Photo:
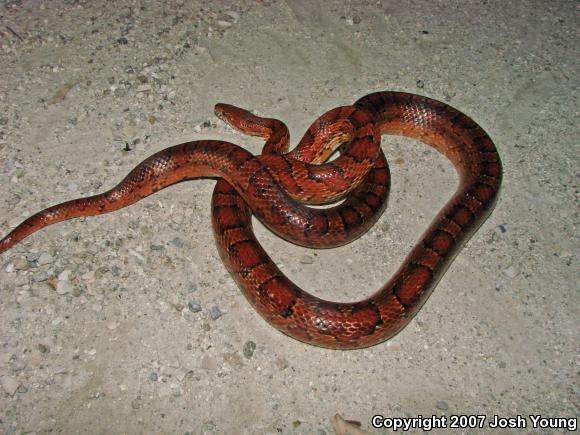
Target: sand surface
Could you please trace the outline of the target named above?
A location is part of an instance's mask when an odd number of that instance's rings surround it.
[[[495,211],[458,256],[419,315],[393,340],[365,350],[344,352],[316,348],[290,339],[269,326],[248,304],[221,263],[214,244],[210,221],[211,179],[176,185],[116,213],[66,222],[44,229],[0,257],[0,434],[132,434],[331,434],[330,418],[337,413],[371,433],[390,433],[372,427],[371,417],[485,415],[484,428],[440,431],[452,433],[485,432],[493,416],[524,417],[528,427],[498,430],[494,433],[535,433],[529,415],[579,418],[578,350],[579,312],[578,222],[579,214],[578,48],[579,10],[576,1],[430,1],[308,1],[304,0],[184,1],[2,1],[0,10],[0,234],[4,234],[29,215],[54,203],[107,190],[150,154],[183,141],[211,138],[232,141],[258,153],[262,143],[225,127],[212,113],[215,102],[229,102],[288,123],[295,143],[316,118],[333,107],[349,104],[372,91],[395,90],[417,93],[447,102],[475,119],[494,139],[504,164],[504,185]],[[257,236],[285,273],[298,284],[325,298],[342,301],[361,299],[385,283],[455,188],[458,179],[450,163],[431,148],[404,138],[383,137],[382,146],[391,163],[393,183],[389,207],[377,225],[356,242],[336,250],[314,251],[287,244],[258,225]]]

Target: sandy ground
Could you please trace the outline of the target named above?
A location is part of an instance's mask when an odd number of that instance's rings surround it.
[[[570,425],[579,417],[578,350],[578,154],[578,3],[574,1],[302,1],[66,1],[2,1],[0,12],[0,233],[4,234],[28,215],[54,203],[103,191],[115,184],[135,165],[153,152],[184,141],[208,138],[231,140],[258,153],[261,142],[232,131],[212,115],[215,102],[229,102],[287,122],[296,141],[314,119],[332,107],[349,104],[375,90],[403,90],[443,100],[470,115],[487,130],[497,145],[505,167],[503,188],[496,210],[461,253],[415,320],[392,341],[361,351],[331,351],[308,346],[282,335],[261,319],[241,295],[219,259],[210,228],[210,197],[214,181],[204,180],[177,185],[124,210],[109,215],[66,222],[44,229],[0,257],[0,433],[330,434],[333,414],[360,422],[362,431],[388,433],[371,425],[372,415],[394,417],[486,415],[485,428],[445,430],[439,432],[468,433],[486,431],[493,416],[525,418],[526,428],[498,430],[494,433],[563,432],[548,428],[533,430],[530,415],[572,418]],[[452,166],[433,150],[411,140],[383,137],[383,147],[392,165],[393,187],[388,211],[371,231],[353,244],[336,250],[313,251],[293,246],[258,228],[259,238],[285,272],[300,285],[326,298],[344,301],[362,298],[384,283],[455,188],[457,180]]]

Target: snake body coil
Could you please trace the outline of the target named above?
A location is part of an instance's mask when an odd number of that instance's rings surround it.
[[[234,106],[216,105],[216,114],[239,130],[267,139],[262,156],[255,156],[234,144],[218,141],[194,141],[167,148],[144,160],[115,187],[104,193],[52,206],[28,218],[0,241],[0,253],[47,225],[76,217],[102,214],[122,208],[175,183],[201,177],[218,177],[212,200],[212,220],[220,256],[249,301],[268,322],[284,333],[304,342],[323,347],[347,349],[367,347],[388,339],[401,330],[419,310],[457,253],[492,211],[500,188],[502,173],[500,158],[491,139],[472,119],[446,104],[420,96],[397,92],[379,92],[362,97],[353,105],[333,109],[318,119],[293,151],[288,152],[288,132],[286,126],[278,120],[259,118]],[[298,244],[311,247],[331,247],[346,243],[360,236],[378,219],[386,204],[390,180],[387,162],[380,148],[380,134],[397,134],[418,139],[437,149],[452,162],[460,176],[459,187],[408,255],[399,269],[383,287],[366,299],[355,303],[340,303],[325,301],[309,294],[291,282],[277,267],[255,238],[251,224],[252,213],[279,236]],[[346,198],[341,204],[327,209],[310,208],[300,203],[322,204]],[[338,145],[340,154],[337,159],[324,163]]]

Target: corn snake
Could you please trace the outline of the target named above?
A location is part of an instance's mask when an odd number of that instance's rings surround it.
[[[455,256],[493,210],[501,184],[502,170],[498,153],[489,136],[469,117],[442,102],[402,92],[378,92],[359,99],[354,105],[341,107],[329,111],[315,122],[294,151],[287,153],[288,131],[280,121],[254,117],[241,109],[225,105],[215,106],[218,116],[244,132],[267,139],[262,156],[255,156],[234,144],[221,141],[193,141],[167,148],[144,160],[115,187],[104,193],[59,204],[31,216],[0,241],[0,253],[47,225],[76,217],[102,214],[130,205],[159,190],[179,182],[201,177],[219,177],[212,200],[212,221],[220,256],[249,301],[267,321],[282,332],[299,340],[322,347],[349,349],[367,347],[389,339],[403,328],[420,309]],[[441,152],[452,162],[460,176],[460,186],[410,252],[399,269],[383,287],[366,299],[353,303],[338,303],[321,300],[297,287],[278,269],[253,235],[251,220],[252,213],[279,236],[304,246],[329,247],[341,245],[358,237],[376,221],[384,209],[390,181],[387,162],[380,148],[380,134],[395,134],[419,139]],[[344,203],[329,209],[313,209],[299,203],[321,204],[338,200],[346,196]],[[341,155],[335,160],[323,164],[338,145]],[[310,147],[315,141],[320,148]]]

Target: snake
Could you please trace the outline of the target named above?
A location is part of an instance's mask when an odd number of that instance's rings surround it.
[[[216,104],[215,114],[236,129],[266,139],[262,154],[256,155],[233,143],[215,140],[190,141],[161,150],[138,164],[121,182],[106,192],[57,204],[32,215],[0,240],[1,254],[31,234],[49,225],[73,218],[103,214],[123,208],[173,184],[201,177],[218,178],[212,197],[212,224],[219,256],[249,302],[268,323],[288,336],[311,345],[334,349],[357,349],[376,345],[393,337],[407,325],[420,310],[456,256],[494,209],[501,186],[502,164],[496,147],[487,133],[467,115],[441,101],[405,92],[381,91],[364,96],[351,105],[338,107],[327,112],[314,122],[294,150],[288,151],[289,135],[286,125],[277,119],[259,117],[244,109],[224,104]],[[252,214],[280,237],[302,246],[330,248],[343,245],[361,236],[376,222],[386,207],[390,184],[390,171],[379,141],[383,133],[416,139],[434,148],[450,160],[459,176],[458,187],[415,244],[398,269],[382,287],[365,299],[354,302],[334,302],[321,299],[297,286],[281,271],[256,239],[252,225]],[[311,207],[311,204],[334,204],[330,208]]]

